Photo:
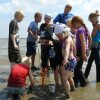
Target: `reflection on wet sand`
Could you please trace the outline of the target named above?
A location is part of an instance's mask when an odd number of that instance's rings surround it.
[[[20,99],[23,100],[64,100],[63,98],[64,94],[60,92],[59,93],[55,93],[55,88],[53,76],[53,72],[51,70],[49,77],[46,77],[45,79],[45,83],[44,87],[42,86],[41,85],[41,75],[40,77],[39,72],[36,72],[35,75],[35,85],[32,91],[28,91],[27,95],[26,95]],[[80,87],[76,88],[75,92],[71,92],[71,100],[100,100],[100,83],[91,82],[85,87]],[[8,100],[6,99],[6,95],[7,91],[6,88],[2,88],[0,92],[0,100]],[[5,79],[1,78],[0,79],[0,87],[1,87],[5,87],[7,82],[8,81],[4,78]],[[3,86],[3,82],[5,85]],[[28,85],[28,80],[27,83]]]
[[[35,78],[35,88],[34,86],[33,91],[29,92],[26,96],[22,97],[22,100],[65,100],[64,99],[60,98],[64,96],[58,93],[58,94],[59,95],[55,94],[55,89],[53,73],[51,70],[50,73],[49,77],[46,77],[45,80],[45,86],[43,87],[40,86],[41,82],[41,78],[39,74],[39,72],[35,72],[34,74]],[[100,83],[97,83],[95,82],[96,78],[96,73],[95,64],[93,64],[91,70],[89,77],[89,79],[90,83],[85,87],[84,88],[80,87],[76,88],[75,92],[71,92],[71,99],[74,100],[100,100]],[[2,50],[1,49],[0,47],[1,52],[0,55],[0,100],[7,100],[6,96],[7,92],[6,88],[7,84],[7,81],[10,70],[9,63],[7,55],[7,48]],[[38,50],[40,50],[38,47],[37,51],[35,63],[36,66],[40,66],[41,61],[40,60],[40,51]],[[22,58],[24,56],[26,51],[25,52],[26,45],[24,48],[22,45],[21,49]],[[3,40],[3,42],[0,41],[1,47],[4,46],[8,47],[3,43],[7,43],[7,41]],[[26,43],[26,39],[24,39],[23,41],[22,39],[22,44],[24,43],[24,44]],[[85,63],[83,67],[83,71],[85,69],[86,63]],[[3,45],[1,44],[2,42],[3,44]]]

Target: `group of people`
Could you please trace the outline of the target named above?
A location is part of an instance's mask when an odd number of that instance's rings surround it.
[[[78,86],[85,87],[87,84],[86,80],[88,77],[93,61],[95,60],[97,75],[97,82],[100,82],[100,30],[100,26],[98,17],[99,17],[98,11],[91,13],[88,18],[90,22],[91,22],[93,26],[93,30],[92,33],[90,33],[82,18],[80,16],[76,16],[70,13],[72,6],[69,4],[67,4],[64,9],[64,13],[58,14],[55,19],[54,18],[52,25],[50,22],[52,18],[51,14],[46,14],[44,17],[44,23],[40,24],[40,28],[38,27],[38,23],[41,22],[42,16],[42,14],[38,12],[35,13],[34,18],[35,20],[31,22],[28,28],[27,44],[27,48],[26,57],[25,57],[21,59],[20,51],[19,46],[19,42],[18,40],[19,36],[18,32],[19,28],[18,26],[18,22],[21,22],[24,17],[24,13],[21,11],[16,11],[14,17],[14,19],[10,22],[9,27],[9,37],[8,54],[9,60],[11,64],[11,72],[8,81],[8,93],[14,94],[19,93],[20,95],[24,95],[25,93],[25,80],[28,75],[31,82],[31,83],[30,87],[34,86],[34,81],[33,76],[31,71],[34,70],[34,63],[36,51],[36,47],[38,36],[39,38],[39,42],[41,45],[41,75],[44,75],[45,71],[46,73],[49,66],[50,66],[54,72],[54,77],[56,86],[56,90],[59,91],[62,89],[65,89],[65,98],[70,98],[70,91],[74,91]],[[88,61],[86,68],[85,73],[83,73],[82,68],[84,61]],[[55,34],[57,38],[55,39],[53,38],[53,34]],[[89,53],[91,49],[91,54],[89,55]],[[31,59],[31,65],[30,63],[30,58]]]

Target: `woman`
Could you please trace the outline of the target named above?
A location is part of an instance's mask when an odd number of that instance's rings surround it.
[[[82,71],[82,66],[84,61],[87,61],[87,52],[89,48],[91,43],[91,39],[88,29],[87,30],[86,26],[83,21],[81,17],[77,16],[74,16],[72,19],[71,23],[74,28],[77,29],[76,38],[76,42],[77,54],[78,60],[77,65],[74,71],[74,78],[75,86],[78,87],[78,82],[80,82],[80,86],[82,87],[86,86],[86,83],[84,75]]]
[[[95,59],[96,69],[97,73],[96,74],[96,78],[97,76],[96,81],[99,82],[100,82],[100,52],[99,54],[100,50],[100,24],[98,19],[99,15],[97,10],[96,12],[90,14],[89,16],[89,20],[92,24],[93,25],[92,38],[92,39],[91,54],[89,58],[87,66],[85,72],[85,76],[87,79],[91,68],[92,63]]]

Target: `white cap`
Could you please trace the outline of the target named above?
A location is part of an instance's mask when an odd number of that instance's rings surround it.
[[[53,17],[49,14],[45,14],[44,18],[51,18]]]
[[[70,28],[68,27],[64,24],[60,23],[56,23],[55,26],[54,31],[55,35],[60,34],[63,32],[68,32],[70,35]]]

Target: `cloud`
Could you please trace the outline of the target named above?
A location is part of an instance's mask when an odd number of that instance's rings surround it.
[[[99,10],[100,12],[100,1],[98,0],[92,0],[90,1],[85,3],[82,7],[83,11],[84,11],[89,14],[90,13],[96,11],[94,10]]]
[[[66,0],[67,2],[68,3],[74,6],[75,5],[79,5],[83,3],[83,0]]]
[[[4,3],[2,4],[1,2],[0,7],[0,12],[2,13],[6,13],[13,12],[18,9],[21,9],[25,11],[25,12],[29,12],[30,13],[34,12],[38,10],[39,11],[45,11],[43,10],[48,11],[53,10],[59,7],[59,10],[63,8],[64,8],[64,7],[67,3],[72,4],[73,7],[79,6],[79,7],[81,6],[80,10],[81,9],[86,10],[87,8],[87,11],[90,11],[94,9],[100,9],[100,5],[99,7],[100,1],[98,0],[63,0],[63,2],[60,0],[48,0],[50,1],[46,0],[11,0],[10,2]]]
[[[22,28],[24,29],[20,29],[24,31],[20,33],[23,33],[22,37],[23,35],[24,37],[24,33],[25,33],[30,21],[34,19],[33,18],[34,13],[38,11],[44,14],[49,13],[54,17],[59,13],[62,13],[66,4],[68,3],[72,5],[73,6],[72,13],[74,13],[74,15],[78,15],[85,19],[86,22],[89,26],[88,17],[89,13],[95,11],[95,10],[99,10],[100,12],[100,0],[9,0],[9,3],[8,1],[6,2],[0,3],[0,23],[4,23],[1,27],[1,28],[0,32],[1,31],[4,33],[8,33],[4,31],[7,31],[8,30],[6,26],[9,24],[6,24],[7,20],[9,22],[10,19],[12,18],[15,11],[20,9],[24,11],[25,13],[25,17],[24,19],[26,20],[23,20],[21,28]],[[9,17],[4,19],[3,16],[6,16],[4,15],[9,15]],[[6,28],[5,30],[3,29]],[[5,36],[7,36],[6,34]],[[2,19],[1,17],[2,16]]]

